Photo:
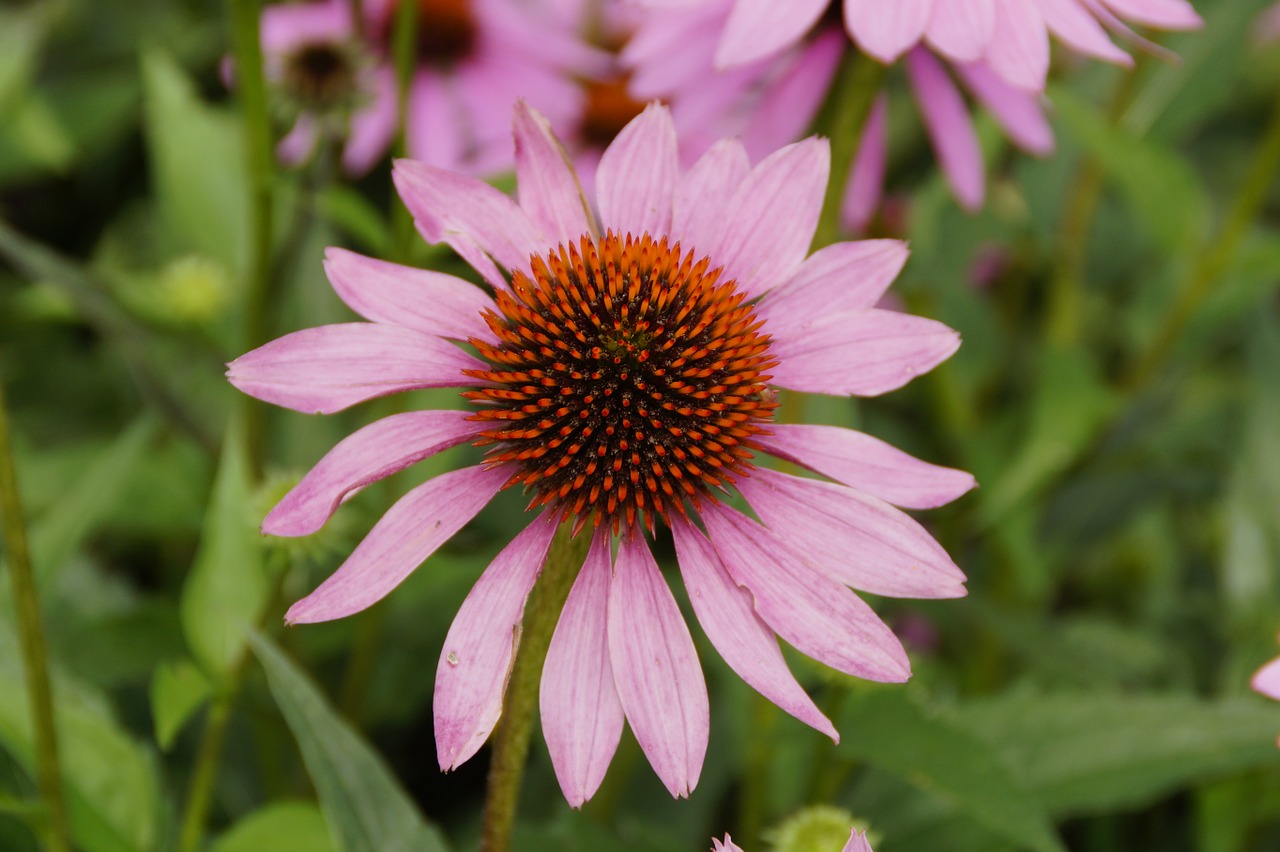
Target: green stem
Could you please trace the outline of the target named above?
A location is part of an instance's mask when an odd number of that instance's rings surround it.
[[[542,572],[526,605],[518,648],[504,699],[501,720],[494,741],[488,780],[480,845],[481,852],[505,852],[509,849],[538,698],[538,690],[544,661],[558,618],[573,582],[584,560],[591,537],[588,530],[575,537],[570,537],[571,522],[565,522],[557,531]]]
[[[770,770],[774,759],[774,744],[778,715],[773,703],[754,691],[750,695],[750,740],[746,749],[743,780],[739,800],[739,809],[735,839],[745,849],[759,848],[762,844],[763,828],[773,817],[769,787]]]
[[[245,349],[265,343],[269,333],[268,321],[271,298],[274,154],[259,32],[260,0],[228,0],[231,23],[233,55],[236,65],[237,89],[243,123],[243,143],[249,186],[249,208],[247,212],[250,240],[245,277]],[[249,403],[246,396],[244,413],[249,454],[253,470],[260,470],[264,452],[266,423],[266,407]]]
[[[1149,347],[1141,355],[1124,378],[1122,386],[1129,390],[1141,387],[1153,376],[1173,348],[1188,323],[1202,305],[1225,270],[1267,198],[1280,163],[1280,97],[1278,95],[1265,133],[1241,186],[1231,206],[1218,240],[1209,251],[1201,254],[1162,321]]]
[[[48,658],[13,456],[3,389],[0,381],[0,510],[17,618],[35,738],[38,785],[48,818],[44,847],[53,852],[68,852],[71,848],[69,826],[59,766],[53,699],[48,668]]]
[[[1047,332],[1050,341],[1068,346],[1078,342],[1082,325],[1084,281],[1088,242],[1103,183],[1103,170],[1096,158],[1087,157],[1076,176],[1063,209],[1057,244],[1055,272],[1050,281]],[[1106,115],[1110,124],[1119,124],[1137,95],[1140,67],[1127,72],[1121,71]]]
[[[836,242],[841,234],[840,214],[845,189],[866,121],[867,121],[887,68],[867,55],[854,51],[846,51],[835,81],[818,115],[814,128],[829,137],[831,146],[831,173],[813,245],[817,248]]]
[[[408,157],[407,126],[408,102],[417,60],[418,3],[404,2],[398,5],[396,13],[393,48],[397,87],[397,127],[394,157]],[[414,226],[412,218],[404,204],[392,192],[392,208],[390,212],[392,227],[392,247],[393,259],[399,262],[406,262],[411,255],[414,242]]]

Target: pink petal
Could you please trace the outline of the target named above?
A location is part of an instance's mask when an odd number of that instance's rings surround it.
[[[641,114],[627,124],[602,155],[597,174],[597,200],[604,229],[638,237],[647,232],[656,240],[670,233],[673,200],[678,171],[676,131],[668,108],[652,102]]]
[[[1115,45],[1093,15],[1077,0],[1035,0],[1046,26],[1069,47],[1077,52],[1126,66],[1133,65],[1132,57]]]
[[[952,60],[963,61],[974,61],[982,57],[990,41],[994,26],[995,13],[994,0],[936,0],[926,33],[926,37],[931,46]]]
[[[457,97],[452,80],[433,70],[421,68],[414,73],[410,86],[406,107],[406,141],[408,154],[411,158],[424,164],[454,172],[465,172],[470,149],[474,148],[470,126],[458,120]]]
[[[634,735],[656,773],[674,797],[687,797],[698,782],[709,738],[709,706],[705,683],[689,630],[641,534],[622,538],[609,590],[608,611],[608,640],[617,690]]]
[[[1138,24],[1169,30],[1189,30],[1198,29],[1203,26],[1203,20],[1190,3],[1185,0],[1102,0],[1103,3],[1123,18]]]
[[[852,828],[849,840],[843,848],[842,852],[873,852],[872,848],[867,840],[865,831],[860,832]]]
[[[370,76],[371,102],[354,112],[350,120],[350,130],[342,155],[343,167],[348,174],[359,175],[368,171],[389,149],[396,130],[398,111],[395,79],[390,69],[379,69]]]
[[[727,219],[721,247],[712,261],[724,264],[724,276],[736,279],[740,288],[752,295],[758,295],[788,279],[806,257],[821,211],[830,168],[830,149],[827,139],[810,138],[778,150],[756,166],[741,184],[727,206]]]
[[[806,135],[829,91],[841,57],[847,48],[847,39],[843,33],[833,28],[827,28],[808,41],[786,65],[781,57],[778,62],[779,71],[775,77],[754,82],[752,88],[760,90],[759,98],[750,112],[749,119],[740,132],[744,145],[752,159],[762,159],[782,146]]]
[[[907,68],[920,110],[933,147],[954,194],[962,206],[971,211],[981,208],[984,194],[985,172],[981,148],[963,99],[943,67],[926,49],[915,49],[907,56]]]
[[[896,240],[881,239],[835,243],[821,249],[806,259],[797,272],[788,282],[770,292],[758,309],[758,315],[768,320],[768,331],[776,337],[807,333],[805,326],[836,313],[870,308],[878,302],[903,268],[909,254],[906,243]]]
[[[781,637],[803,653],[839,671],[865,679],[889,682],[902,682],[910,677],[910,664],[900,642],[867,605],[845,586],[800,562],[783,539],[729,507],[705,502],[701,514],[714,548],[734,580],[752,594],[755,612]]]
[[[308,623],[332,620],[361,611],[385,597],[428,557],[480,511],[509,477],[509,471],[475,466],[442,474],[413,489],[388,510],[342,565],[312,593],[294,604],[285,615],[286,624]]]
[[[297,119],[292,129],[281,139],[276,148],[276,154],[280,161],[288,165],[295,165],[307,159],[314,150],[317,139],[317,130],[314,117],[311,113],[302,113]]]
[[[716,53],[716,68],[723,69],[770,56],[797,42],[820,19],[830,0],[789,0],[782,2],[775,0],[738,0],[730,13]]]
[[[854,41],[867,53],[885,63],[892,63],[921,40],[933,14],[934,0],[844,0],[844,16],[845,26]]]
[[[679,241],[685,250],[694,250],[700,256],[717,256],[726,223],[726,208],[729,197],[751,171],[746,152],[738,138],[725,138],[715,143],[682,178],[677,187],[673,205],[672,236]]]
[[[764,523],[785,538],[789,548],[809,565],[842,584],[870,593],[894,597],[947,598],[964,596],[964,575],[922,526],[891,505],[849,487],[759,469],[737,483],[740,491]]]
[[[1274,700],[1280,700],[1280,658],[1276,658],[1267,663],[1256,672],[1251,680],[1251,688],[1255,691]]]
[[[985,59],[987,64],[1006,81],[1017,87],[1038,92],[1043,91],[1049,63],[1049,41],[1044,21],[1034,0],[996,0],[996,16],[994,28]]]
[[[341,441],[314,466],[307,474],[267,515],[261,527],[264,533],[280,536],[304,536],[319,530],[343,501],[369,484],[391,475],[423,459],[475,437],[484,425],[467,421],[467,411],[411,411],[390,416],[364,427]]]
[[[724,836],[723,841],[715,838],[712,839],[712,852],[743,852],[743,850],[732,841],[730,836],[727,832]]]
[[[519,203],[540,231],[547,245],[568,244],[595,230],[586,198],[564,148],[554,134],[547,119],[521,100],[516,103],[514,117],[515,154]]]
[[[368,257],[336,247],[329,247],[325,255],[325,271],[337,295],[354,311],[373,322],[402,326],[442,337],[463,340],[473,337],[490,338],[491,334],[482,317],[483,311],[494,308],[494,302],[483,290],[467,281],[438,272],[413,268]]]
[[[483,364],[442,339],[407,328],[373,323],[350,323],[310,328],[281,337],[238,358],[228,365],[227,377],[234,386],[255,398],[306,413],[331,413],[369,399],[411,389],[460,386],[471,382],[461,370],[483,368]]]
[[[610,534],[597,529],[589,553],[564,606],[546,656],[540,688],[540,713],[544,736],[561,789],[571,807],[578,808],[596,792],[617,749],[624,723],[623,709],[614,682],[607,636],[607,609],[611,567]]]
[[[527,269],[531,255],[542,253],[549,248],[539,237],[526,215],[512,199],[482,181],[409,160],[396,160],[393,172],[393,180],[405,204],[413,215],[419,230],[429,243],[448,243],[495,287],[505,287],[505,281],[485,255],[492,258],[505,269]]]
[[[781,361],[772,371],[776,385],[795,390],[836,395],[874,396],[897,388],[931,369],[954,353],[960,344],[959,334],[934,320],[883,310],[864,310],[833,315],[781,334],[774,330],[773,354]]]
[[[972,475],[963,471],[929,464],[865,433],[833,426],[776,423],[769,426],[769,434],[758,434],[754,439],[765,451],[801,465],[851,487],[902,507],[917,509],[934,508],[951,502],[977,485]]]
[[[556,526],[541,516],[529,524],[495,558],[474,585],[455,616],[445,640],[437,668],[433,702],[434,727],[438,760],[442,772],[454,769],[475,754],[489,736],[501,715],[503,698],[519,640],[525,602],[541,572]]]
[[[753,611],[750,594],[738,586],[726,571],[708,540],[688,522],[676,518],[672,528],[679,565],[693,608],[708,637],[727,664],[747,683],[779,707],[839,743],[839,736],[832,724],[818,709],[790,672],[779,648],[773,632]]]
[[[319,2],[266,6],[262,11],[260,19],[260,41],[264,53],[287,53],[305,44],[319,42],[339,42],[349,37],[353,30],[349,5],[344,0],[326,0]]]
[[[974,96],[989,110],[1014,143],[1027,152],[1042,156],[1052,153],[1055,146],[1052,130],[1042,111],[1038,94],[1011,86],[981,63],[968,64],[956,63],[953,67]]]
[[[876,99],[868,116],[849,176],[842,205],[841,221],[851,232],[859,232],[865,229],[880,204],[887,162],[888,132],[887,98],[882,93]]]

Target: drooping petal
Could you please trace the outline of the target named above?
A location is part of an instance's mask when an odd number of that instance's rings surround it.
[[[738,0],[730,13],[716,53],[716,68],[723,69],[743,64],[774,55],[797,41],[820,19],[830,0],[789,0],[784,3],[773,0]]]
[[[785,145],[806,135],[825,99],[847,46],[847,37],[836,29],[825,29],[806,41],[793,57],[778,60],[779,73],[765,83],[740,135],[750,158],[758,161]],[[758,75],[751,86],[762,87],[762,81]]]
[[[676,132],[668,108],[652,102],[642,113],[626,125],[603,154],[596,174],[597,198],[603,228],[624,234],[628,232],[637,237],[647,232],[657,240],[670,232],[674,192],[679,171]]]
[[[680,180],[674,199],[672,233],[678,236],[685,250],[696,250],[699,256],[717,256],[726,223],[726,209],[728,200],[750,171],[747,155],[740,141],[735,138],[727,138],[714,143]]]
[[[709,706],[705,683],[689,630],[641,534],[622,538],[609,590],[608,613],[608,639],[615,682],[627,719],[638,742],[656,773],[674,797],[688,797],[698,782],[709,738]]]
[[[407,328],[373,323],[350,323],[303,329],[272,341],[229,363],[227,377],[234,386],[255,398],[306,413],[333,413],[356,403],[404,390],[460,386],[468,381],[461,370],[484,367],[481,363],[445,340]]]
[[[342,565],[312,593],[294,604],[284,618],[290,624],[328,621],[358,612],[377,602],[397,586],[429,556],[478,513],[510,476],[508,471],[475,466],[441,474],[409,492],[388,510]]]
[[[458,120],[456,80],[424,66],[414,73],[409,87],[405,119],[406,146],[409,156],[414,160],[434,167],[451,171],[467,171],[468,159],[474,146],[469,127]]]
[[[482,317],[483,312],[494,305],[493,300],[480,288],[466,281],[443,273],[409,267],[368,257],[341,248],[329,247],[325,255],[325,269],[331,285],[345,304],[363,317],[378,323],[403,326],[437,336],[461,340],[476,337],[489,338],[490,332]]]
[[[844,0],[844,24],[853,40],[867,53],[886,64],[894,62],[904,53],[918,43],[923,36],[933,14],[934,0],[896,0],[889,2],[882,0]]]
[[[743,852],[743,850],[733,842],[729,834],[725,833],[723,841],[715,838],[712,839],[712,852]]]
[[[873,852],[868,840],[867,840],[865,831],[859,831],[855,829],[851,829],[850,837],[846,844],[843,848],[842,852]]]
[[[571,807],[577,808],[593,796],[602,781],[618,745],[624,724],[624,713],[614,682],[607,636],[607,613],[611,567],[610,536],[604,526],[596,530],[588,555],[564,605],[545,660],[540,689],[540,714],[544,736],[559,785]]]
[[[1197,29],[1203,26],[1203,20],[1188,0],[1100,0],[1120,16],[1135,23],[1167,30],[1188,30]]]
[[[1272,699],[1280,701],[1280,658],[1276,658],[1267,663],[1254,674],[1251,680],[1251,688],[1255,691]]]
[[[985,187],[985,168],[977,135],[963,99],[940,62],[925,49],[917,48],[907,55],[907,68],[921,114],[939,162],[955,196],[962,206],[971,211],[981,208]]]
[[[527,216],[512,199],[483,181],[409,160],[397,160],[393,170],[393,179],[400,196],[412,214],[419,230],[427,241],[433,243],[444,242],[451,246],[494,286],[505,287],[505,280],[486,256],[490,257],[505,269],[526,268],[531,255],[544,252],[548,247],[543,245]]]
[[[1025,151],[1043,157],[1053,152],[1055,143],[1052,130],[1040,106],[1041,95],[1011,86],[981,63],[968,64],[958,63],[953,66],[969,90],[992,114],[1013,142]]]
[[[926,32],[927,41],[941,53],[954,61],[976,61],[983,55],[991,38],[995,16],[994,0],[936,0]]]
[[[1114,44],[1096,18],[1077,0],[1035,0],[1046,26],[1068,46],[1077,52],[1126,66],[1134,64],[1131,56]]]
[[[751,295],[758,295],[790,278],[808,253],[821,211],[830,168],[830,149],[827,139],[810,138],[778,150],[757,165],[741,184],[727,206],[728,218],[720,248],[714,260],[724,264],[724,276],[736,279],[739,288]]]
[[[845,586],[802,563],[782,538],[734,510],[721,504],[704,503],[701,514],[711,541],[721,561],[737,583],[752,593],[755,612],[782,638],[807,655],[839,671],[869,680],[900,683],[910,677],[910,664],[900,642],[867,605]]]
[[[846,486],[806,479],[761,469],[737,483],[740,491],[764,523],[773,531],[785,536],[789,547],[808,564],[840,583],[866,592],[893,597],[946,598],[965,596],[964,575],[922,526],[891,505]]]
[[[281,139],[276,148],[276,155],[284,163],[288,165],[295,165],[307,159],[315,149],[318,133],[314,116],[308,113],[302,113],[297,119],[292,129]]]
[[[455,616],[442,648],[437,668],[433,702],[434,727],[438,759],[441,771],[451,771],[474,755],[489,736],[501,715],[504,692],[519,641],[525,602],[542,569],[556,526],[544,516],[531,521],[497,556],[478,579]]]
[[[398,112],[395,81],[394,76],[389,69],[379,69],[369,76],[369,85],[372,90],[369,102],[354,112],[350,120],[350,130],[342,154],[343,167],[348,174],[357,175],[364,174],[388,151],[396,130]]]
[[[850,231],[859,232],[865,228],[880,205],[887,163],[888,135],[888,102],[886,96],[882,94],[877,96],[867,120],[851,167],[842,205],[841,221]]]
[[[892,311],[874,309],[836,314],[781,333],[770,329],[774,336],[772,352],[781,362],[772,370],[774,384],[795,390],[836,395],[874,396],[900,387],[945,360],[959,348],[960,338],[956,332],[936,321]]]
[[[547,119],[520,99],[515,108],[514,121],[515,155],[518,197],[521,207],[540,230],[547,245],[568,244],[595,230],[588,203],[564,148],[554,134]]]
[[[319,530],[343,501],[367,485],[391,475],[421,460],[472,438],[483,428],[483,424],[469,422],[465,411],[429,410],[393,415],[366,426],[341,441],[312,468],[307,474],[267,515],[261,527],[264,533],[281,536],[304,536]]]
[[[988,65],[1010,84],[1028,90],[1043,91],[1049,63],[1049,40],[1044,21],[1035,2],[1028,0],[995,0],[996,16],[992,36],[985,59]]]
[[[899,506],[916,509],[934,508],[949,503],[974,487],[976,483],[972,475],[964,471],[938,466],[919,460],[883,441],[861,432],[836,426],[776,423],[769,426],[768,434],[758,434],[754,439],[765,451],[803,466],[849,486]]]
[[[876,304],[901,271],[909,255],[906,243],[898,240],[879,239],[835,243],[821,249],[806,259],[797,272],[789,281],[771,291],[758,307],[758,315],[767,320],[769,333],[779,336],[805,332],[802,327],[837,313],[870,308]]]
[[[726,571],[711,545],[702,534],[688,522],[676,517],[671,527],[680,568],[692,606],[707,636],[725,661],[742,679],[775,704],[801,721],[839,742],[839,736],[831,722],[821,713],[790,672],[779,648],[773,632],[753,611],[750,595],[738,586]]]

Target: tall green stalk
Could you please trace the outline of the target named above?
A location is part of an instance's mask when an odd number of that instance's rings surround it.
[[[395,19],[393,41],[393,52],[397,86],[397,126],[396,139],[393,152],[396,157],[408,157],[407,132],[408,101],[417,59],[418,3],[404,2],[398,5]],[[390,215],[392,230],[392,259],[398,262],[406,262],[411,254],[414,237],[414,227],[412,218],[407,209],[393,193]]]
[[[0,381],[0,520],[3,524],[5,548],[13,592],[35,741],[38,786],[47,818],[44,843],[49,852],[71,852],[70,831],[59,765],[53,700],[48,667],[48,658],[14,462],[2,381]]]
[[[501,720],[495,736],[487,785],[480,848],[481,852],[506,852],[510,847],[523,776],[532,730],[544,660],[561,611],[585,558],[591,536],[588,530],[575,537],[568,535],[573,523],[565,522],[557,531],[542,572],[527,603],[522,623],[520,640],[504,699]]]

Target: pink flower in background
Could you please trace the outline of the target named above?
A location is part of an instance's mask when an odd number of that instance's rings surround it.
[[[522,0],[417,0],[417,60],[407,99],[406,129],[408,150],[415,159],[473,175],[487,176],[511,169],[509,105],[520,97],[528,99],[557,123],[571,123],[583,108],[583,93],[574,76],[599,74],[607,65],[606,55],[582,43],[561,18],[543,14]],[[296,67],[298,58],[335,56],[335,45],[364,63],[358,70],[360,96],[350,113],[350,125],[343,153],[344,168],[355,175],[369,170],[389,149],[397,129],[397,97],[392,46],[397,0],[363,0],[363,39],[358,38],[349,0],[325,0],[317,3],[271,5],[262,12],[262,41],[268,69]],[[281,145],[281,158],[295,162],[310,154],[318,135],[317,114],[307,109]]]
[[[1276,658],[1267,663],[1255,673],[1251,681],[1251,688],[1258,693],[1274,700],[1280,701],[1280,658]]]
[[[592,536],[588,555],[564,606],[545,663],[540,696],[544,736],[568,803],[578,807],[598,789],[626,722],[670,793],[685,797],[697,783],[708,741],[709,699],[692,638],[644,535],[659,522],[669,526],[693,610],[712,644],[745,681],[796,718],[835,739],[838,734],[789,673],[775,637],[840,672],[877,681],[905,681],[911,669],[899,641],[851,587],[878,595],[941,598],[964,595],[964,575],[924,529],[899,509],[941,506],[973,487],[970,474],[922,462],[868,435],[844,428],[775,422],[776,389],[871,396],[898,388],[955,352],[959,336],[938,322],[872,308],[906,261],[907,249],[896,240],[837,243],[808,256],[828,177],[828,144],[813,138],[782,148],[752,167],[740,141],[722,140],[686,170],[669,110],[653,104],[627,126],[600,158],[593,195],[598,218],[546,118],[520,103],[514,112],[518,201],[474,178],[418,162],[398,161],[395,185],[428,242],[448,242],[493,287],[494,296],[459,279],[330,249],[326,271],[341,299],[368,320],[297,331],[238,358],[227,371],[233,385],[260,399],[307,413],[330,413],[372,398],[414,388],[459,387],[470,407],[398,414],[373,423],[339,443],[266,517],[264,532],[292,537],[316,532],[350,493],[448,447],[469,442],[488,449],[483,463],[435,476],[394,504],[335,574],[287,612],[291,624],[350,616],[383,598],[504,488],[521,487],[530,498],[529,522],[480,577],[454,619],[439,659],[433,708],[440,767],[454,769],[480,749],[498,720],[518,623],[560,520]],[[756,466],[759,453],[771,454],[834,480],[807,478]],[[724,502],[736,493],[759,520]]]
[[[850,838],[843,848],[842,852],[872,852],[871,846],[867,840],[865,831],[860,832],[853,828],[850,833]],[[711,852],[743,852],[743,850],[733,842],[729,834],[725,834],[723,841],[713,838]]]
[[[1267,44],[1280,41],[1280,3],[1276,3],[1265,10],[1257,18],[1254,25],[1254,38],[1258,43]]]

